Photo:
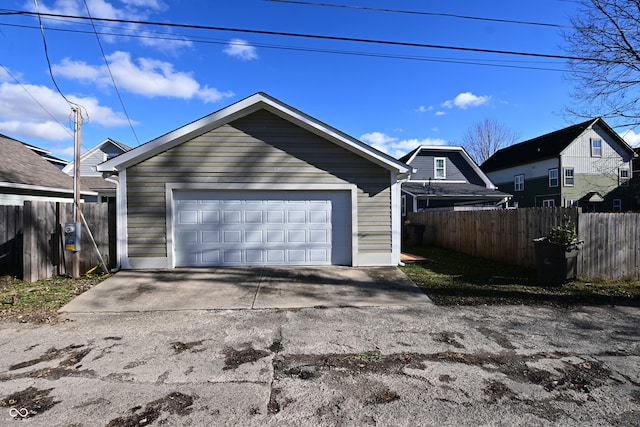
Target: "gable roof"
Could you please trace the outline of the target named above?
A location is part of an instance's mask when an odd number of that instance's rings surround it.
[[[42,190],[48,190],[67,193],[73,191],[73,179],[48,161],[21,142],[12,138],[0,134],[0,181],[3,187],[10,187],[26,189],[31,189],[36,188]]]
[[[387,169],[395,171],[401,174],[408,174],[412,169],[402,162],[294,108],[262,92],[259,92],[220,110],[163,135],[99,165],[97,169],[103,172],[118,172],[145,160],[216,128],[263,109],[268,111],[298,126],[338,145]]]
[[[61,159],[56,157],[51,154],[51,152],[42,148],[38,147],[19,141],[28,148],[44,158],[58,168],[61,169],[69,163],[67,160]]]
[[[84,153],[80,157],[80,163],[82,164],[83,160],[93,155],[96,151],[101,150],[107,145],[112,145],[119,149],[123,153],[131,150],[131,147],[110,138],[106,138],[106,139]],[[68,174],[73,175],[74,167],[74,161],[70,161],[63,169],[63,171]]]
[[[500,150],[495,153],[481,165],[481,169],[486,172],[553,157],[557,156],[585,131],[597,124],[601,126],[608,134],[618,141],[621,146],[626,149],[632,151],[632,148],[612,129],[600,118],[595,118],[516,144],[507,147]]]
[[[399,160],[412,166],[414,159],[423,151],[435,151],[444,153],[459,153],[477,175],[485,184],[487,188],[495,189],[496,187],[470,156],[464,148],[460,146],[434,145],[420,145],[409,153],[399,159]]]

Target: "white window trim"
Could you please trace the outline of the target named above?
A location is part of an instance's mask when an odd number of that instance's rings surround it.
[[[543,207],[555,207],[555,200],[553,199],[544,199],[543,202]]]
[[[446,179],[446,157],[435,157],[434,160],[434,178],[437,179]],[[438,161],[442,160],[442,168],[443,176],[441,177],[438,176],[438,170],[441,168],[438,168]]]
[[[549,187],[558,187],[559,185],[559,179],[558,168],[553,168],[548,170],[548,181]],[[552,172],[555,172],[555,178],[552,178]],[[552,179],[555,179],[555,185],[552,184]]]
[[[622,199],[616,198],[617,199],[613,199],[613,211],[621,211],[622,209]]]
[[[619,186],[629,187],[628,186],[631,178],[630,169],[626,168],[620,168],[618,172],[619,176]],[[624,178],[622,175],[623,172],[626,172],[626,176]]]
[[[575,168],[571,167],[567,168],[564,168],[563,171],[563,186],[567,187],[571,187],[575,186]],[[571,177],[573,181],[571,184],[567,183],[567,177],[566,172],[570,170],[573,171]]]
[[[524,191],[525,187],[524,185],[525,183],[525,175],[523,174],[519,174],[514,176],[514,191]],[[518,180],[519,177],[523,177],[521,181]]]
[[[597,138],[593,138],[590,140],[591,148],[591,157],[602,157],[602,139]],[[594,148],[594,143],[595,141],[599,141],[600,143],[599,152],[600,153],[596,154]]]

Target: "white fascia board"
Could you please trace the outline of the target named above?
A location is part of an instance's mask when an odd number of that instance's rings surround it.
[[[98,165],[97,170],[103,172],[117,172],[137,163],[176,146],[206,132],[262,109],[272,112],[280,117],[333,142],[377,164],[400,174],[409,174],[413,170],[405,164],[376,150],[364,143],[346,135],[339,131],[263,93],[258,93],[173,131]]]

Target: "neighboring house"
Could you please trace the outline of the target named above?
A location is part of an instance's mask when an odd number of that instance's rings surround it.
[[[463,147],[455,146],[431,146],[423,145],[399,159],[414,169],[410,179],[402,184],[402,216],[405,217],[407,213],[423,211],[429,209],[466,210],[482,207],[503,205],[507,203],[511,195],[497,190],[495,186],[470,157]]]
[[[68,163],[67,161],[56,157],[52,155],[50,151],[24,143],[25,146],[44,158],[45,159],[59,169],[63,169]]]
[[[633,195],[633,209],[638,211],[640,208],[640,146],[634,149],[636,155],[632,162],[632,172],[631,187]]]
[[[126,145],[114,140],[108,138],[103,141],[80,156],[80,185],[82,189],[86,189],[97,193],[97,196],[90,198],[86,198],[86,202],[106,202],[110,199],[115,199],[117,181],[117,177],[110,177],[104,178],[102,173],[97,171],[97,165],[132,149]],[[75,175],[75,162],[71,161],[61,170],[71,176]]]
[[[0,205],[21,205],[27,200],[38,200],[71,202],[73,198],[73,179],[25,144],[19,141],[4,135],[0,135]],[[93,192],[84,191],[81,196],[86,197],[95,196]]]
[[[98,166],[99,171],[119,174],[117,203],[118,251],[121,268],[167,268],[195,266],[284,265],[397,265],[400,260],[400,182],[412,170],[407,165],[263,93],[258,93],[148,142]]]
[[[483,163],[481,168],[501,190],[513,192],[512,202],[519,207],[563,207],[580,206],[586,211],[615,211],[628,210],[633,207],[633,199],[629,184],[632,177],[632,160],[635,154],[632,148],[599,117],[499,150]]]

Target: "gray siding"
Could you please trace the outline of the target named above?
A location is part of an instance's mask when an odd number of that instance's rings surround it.
[[[450,152],[422,150],[410,164],[419,171],[411,176],[411,180],[422,181],[433,179],[434,175],[434,159],[443,157],[446,158],[446,180],[462,181],[464,180],[472,184],[485,186],[486,185],[483,181],[459,152]]]
[[[298,184],[303,190],[307,184],[335,184],[352,183],[358,186],[358,228],[357,233],[359,253],[389,253],[391,249],[391,199],[389,171],[265,111],[260,111],[206,133],[127,169],[128,248],[130,257],[154,257],[167,255],[166,239],[165,184],[170,183],[210,183],[213,190],[216,184],[251,183]]]

